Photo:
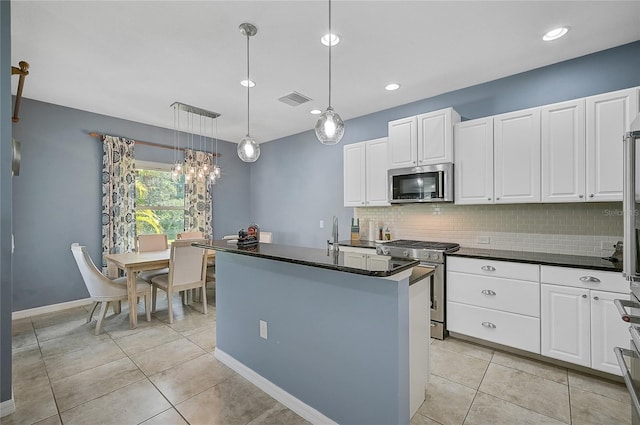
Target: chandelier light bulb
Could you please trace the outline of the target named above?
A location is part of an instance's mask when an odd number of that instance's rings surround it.
[[[259,145],[251,136],[247,134],[241,141],[238,145],[237,152],[241,160],[245,162],[255,162],[259,158],[260,154],[260,149]]]
[[[333,145],[339,143],[343,136],[345,128],[344,123],[340,116],[332,110],[334,108],[328,107],[326,111],[321,115],[316,124],[315,128],[316,136],[321,143],[325,145]]]

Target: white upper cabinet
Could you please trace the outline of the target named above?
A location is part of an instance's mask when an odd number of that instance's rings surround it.
[[[389,122],[388,127],[388,169],[394,169],[453,162],[453,125],[460,122],[460,115],[452,108],[445,109],[405,118]]]
[[[365,187],[365,191],[366,195],[365,200],[367,206],[382,206],[391,205],[388,201],[387,191],[388,187],[387,182],[388,177],[387,168],[387,138],[381,138],[365,142],[365,154],[366,158],[365,163],[366,172]]]
[[[589,200],[598,201],[617,201],[622,200],[623,168],[623,147],[621,141],[625,133],[629,130],[630,124],[637,114],[639,109],[638,88],[633,88],[590,97],[586,98],[586,136],[587,196]]]
[[[422,114],[417,116],[417,128],[418,132],[417,145],[418,150],[417,155],[419,166],[453,162],[453,125],[460,122],[460,115],[453,108],[448,108],[443,110]]]
[[[585,99],[578,100],[549,105],[541,108],[541,124],[542,132],[541,136],[542,150],[542,202],[581,202],[585,200]]]
[[[387,137],[343,146],[344,186],[344,207],[379,206],[385,206],[390,205],[387,198]]]
[[[485,118],[461,122],[454,126],[454,152],[456,160],[454,167],[454,196],[456,204],[492,204],[494,199],[493,174],[493,117]]]
[[[417,165],[417,117],[415,116],[388,122],[388,169],[392,169],[409,167],[413,167]]]
[[[494,116],[494,156],[495,198],[496,203],[522,203],[541,202],[540,181],[540,108],[534,108],[526,110]]]
[[[344,203],[345,207],[356,207],[364,205],[366,195],[365,190],[366,171],[365,164],[366,159],[364,143],[355,143],[343,146],[343,163],[344,171],[343,175],[344,181]]]

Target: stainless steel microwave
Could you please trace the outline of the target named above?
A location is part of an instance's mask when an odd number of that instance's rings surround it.
[[[453,202],[453,163],[444,163],[442,164],[388,170],[389,197],[391,204],[406,203],[439,202]]]

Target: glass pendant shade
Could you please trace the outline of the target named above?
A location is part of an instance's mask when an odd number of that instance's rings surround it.
[[[325,145],[333,145],[339,143],[343,136],[345,128],[344,123],[340,116],[334,112],[333,108],[328,107],[326,111],[321,115],[316,124],[315,129],[316,136],[321,143]]]
[[[242,161],[247,162],[255,162],[259,158],[260,154],[260,147],[257,141],[247,134],[241,141],[238,145],[237,150],[238,155]]]

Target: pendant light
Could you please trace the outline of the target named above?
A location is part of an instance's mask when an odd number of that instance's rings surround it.
[[[239,142],[237,149],[238,155],[241,160],[245,162],[254,162],[260,157],[260,148],[258,142],[250,136],[250,116],[249,112],[250,100],[250,84],[247,84],[247,135]],[[247,82],[251,81],[249,73],[249,38],[253,36],[257,33],[257,28],[253,25],[249,23],[242,23],[239,27],[240,32],[247,37]]]
[[[340,116],[334,111],[331,105],[331,52],[332,44],[331,9],[331,0],[329,0],[329,41],[328,45],[329,51],[329,86],[328,107],[325,112],[320,115],[315,127],[316,136],[321,143],[325,145],[334,145],[340,142],[343,136],[345,128],[344,123]]]

